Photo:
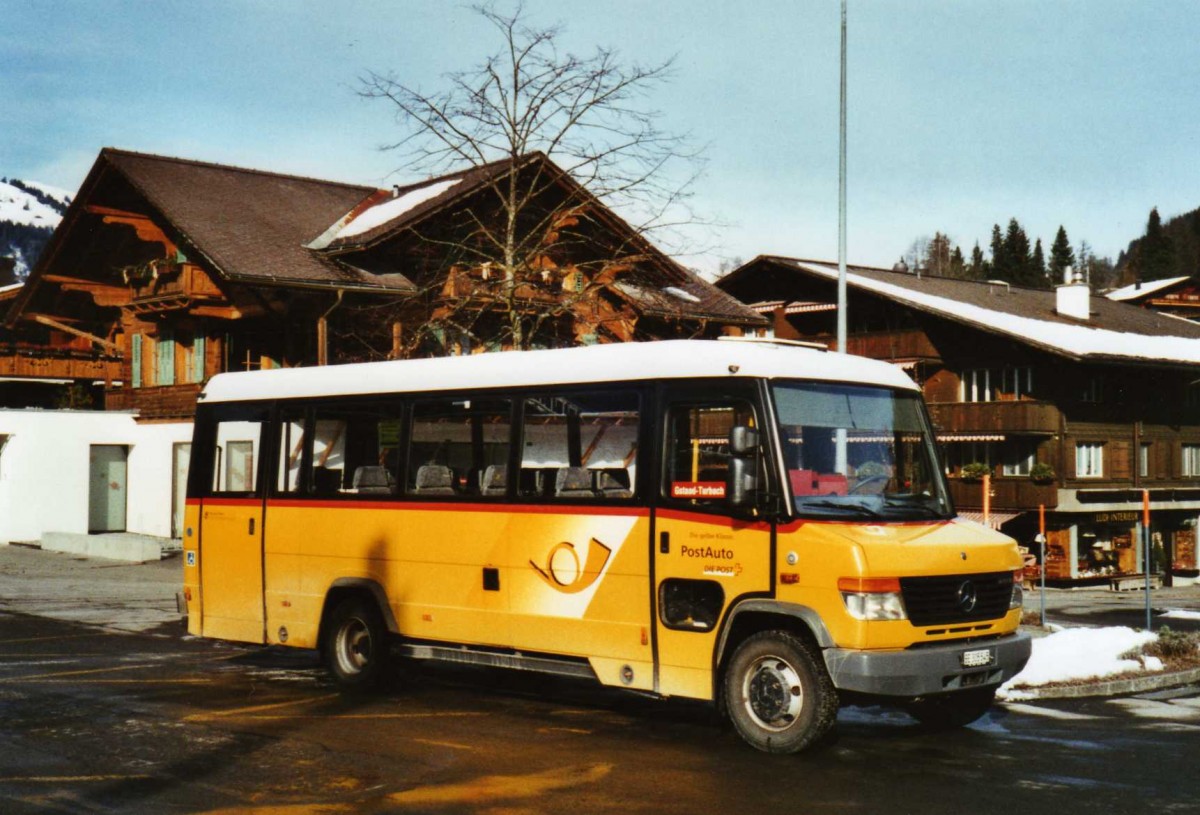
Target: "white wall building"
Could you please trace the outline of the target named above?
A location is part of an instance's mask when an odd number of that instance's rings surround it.
[[[27,409],[0,409],[0,544],[40,540],[45,532],[87,532],[126,531],[162,537],[178,537],[192,431],[192,422],[138,424],[134,412],[67,411]]]

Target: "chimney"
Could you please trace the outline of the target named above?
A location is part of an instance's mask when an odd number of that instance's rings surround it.
[[[1088,286],[1078,274],[1071,274],[1069,269],[1065,276],[1070,275],[1070,281],[1056,287],[1056,311],[1059,315],[1085,321],[1090,318],[1090,292]]]

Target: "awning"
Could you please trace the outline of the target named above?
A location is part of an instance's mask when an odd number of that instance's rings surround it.
[[[1007,437],[1003,434],[978,434],[956,433],[937,434],[938,442],[974,442],[1005,441]]]
[[[1018,512],[991,512],[986,523],[982,512],[966,511],[960,511],[956,514],[959,518],[975,522],[999,530],[1002,525],[1022,514]]]

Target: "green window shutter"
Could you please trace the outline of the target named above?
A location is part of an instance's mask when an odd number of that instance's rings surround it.
[[[204,378],[205,368],[206,341],[205,336],[201,334],[197,334],[194,338],[193,343],[193,362],[192,381],[198,383],[203,382]]]
[[[167,326],[160,328],[158,341],[156,345],[157,356],[156,385],[175,385],[175,343],[173,339],[173,332]]]
[[[142,387],[142,364],[143,338],[141,334],[135,334],[131,336],[131,384],[133,388],[138,388]]]

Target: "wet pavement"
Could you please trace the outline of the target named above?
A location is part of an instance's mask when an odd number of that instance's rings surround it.
[[[198,640],[183,634],[173,607],[179,560],[131,568],[0,546],[0,813],[160,813],[231,812],[288,815],[361,812],[526,815],[558,813],[835,812],[942,813],[1191,812],[1200,810],[1200,785],[1193,770],[1200,729],[1200,686],[1126,697],[1000,705],[972,727],[945,733],[927,733],[901,712],[877,708],[842,710],[836,739],[802,756],[772,757],[750,750],[702,704],[654,700],[578,682],[519,673],[462,668],[403,668],[380,695],[349,697],[334,690],[312,652]],[[1050,616],[1095,606],[1098,614],[1126,613],[1126,597],[1108,603],[1071,594]],[[121,583],[137,585],[133,598],[121,601]]]

